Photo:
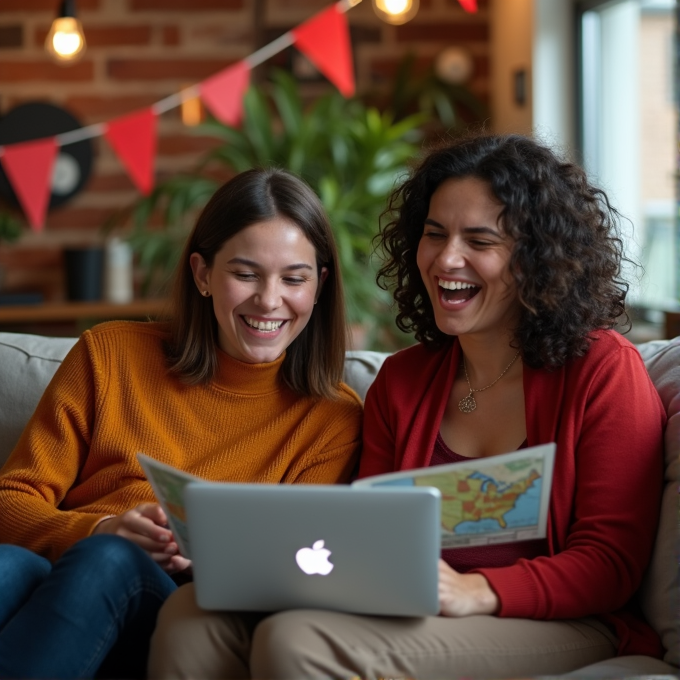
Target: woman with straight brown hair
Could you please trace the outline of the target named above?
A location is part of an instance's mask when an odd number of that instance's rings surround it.
[[[84,333],[61,365],[0,475],[0,556],[0,583],[9,595],[0,601],[0,677],[144,677],[149,639],[161,604],[180,584],[190,579],[190,562],[182,555],[136,458],[137,451],[207,480],[267,483],[330,483],[347,481],[356,459],[360,437],[361,402],[341,381],[345,347],[344,305],[337,256],[330,226],[318,198],[302,180],[282,169],[244,171],[221,187],[203,210],[180,258],[174,288],[170,322],[110,322]]]
[[[292,175],[281,170],[247,171],[220,190],[206,207],[184,249],[173,292],[174,312],[171,322],[171,341],[167,347],[172,369],[191,382],[202,382],[213,377],[217,368],[217,348],[214,341],[218,320],[212,305],[202,297],[208,289],[200,290],[194,283],[196,261],[211,269],[223,244],[248,226],[280,216],[296,225],[314,249],[322,284],[316,298],[316,307],[308,322],[288,347],[281,369],[282,380],[293,390],[306,395],[330,398],[336,396],[344,365],[345,341],[344,301],[335,246],[329,223],[316,195]]]

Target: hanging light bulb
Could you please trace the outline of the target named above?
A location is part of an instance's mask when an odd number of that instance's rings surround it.
[[[45,42],[45,49],[54,61],[61,64],[73,63],[79,60],[85,52],[86,45],[81,23],[76,17],[75,0],[63,0],[58,15],[53,22]]]
[[[419,6],[419,0],[372,0],[373,8],[378,17],[382,20],[393,25],[401,25],[411,20],[417,13]]]

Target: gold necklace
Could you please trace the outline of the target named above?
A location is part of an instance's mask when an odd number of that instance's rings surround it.
[[[463,362],[464,372],[469,389],[469,394],[460,400],[458,404],[459,410],[464,413],[470,413],[476,409],[477,405],[476,401],[473,395],[474,392],[481,392],[488,389],[494,385],[504,376],[514,363],[520,354],[519,349],[512,360],[495,380],[484,388],[473,389],[471,386],[466,367],[465,357],[463,354]]]

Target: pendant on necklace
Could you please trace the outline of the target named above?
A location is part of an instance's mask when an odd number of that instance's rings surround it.
[[[461,412],[466,413],[470,413],[474,411],[477,406],[476,401],[474,397],[472,392],[471,392],[459,401],[458,407]]]

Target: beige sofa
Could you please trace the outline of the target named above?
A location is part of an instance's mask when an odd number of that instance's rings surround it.
[[[662,638],[666,653],[663,661],[646,657],[622,657],[586,668],[569,676],[588,678],[660,677],[679,677],[680,649],[678,622],[680,611],[679,586],[678,523],[679,519],[678,486],[680,479],[680,336],[674,340],[649,342],[638,346],[669,416],[666,438],[666,485],[663,500],[662,516],[653,558],[639,593],[643,612]],[[36,405],[45,387],[65,355],[76,340],[69,338],[56,338],[0,332],[0,466],[4,463]],[[345,380],[363,397],[386,355],[375,352],[349,352],[345,363]]]

